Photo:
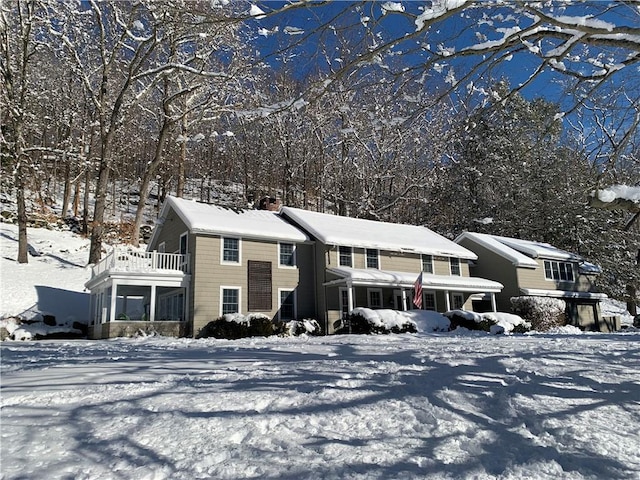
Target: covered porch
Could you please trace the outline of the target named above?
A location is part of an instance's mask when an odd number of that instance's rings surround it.
[[[520,290],[523,295],[528,296],[558,298],[566,302],[566,315],[569,323],[583,330],[590,331],[612,332],[620,329],[619,319],[608,317],[603,317],[600,302],[609,297],[603,293],[536,289],[521,288]]]
[[[386,271],[374,269],[356,269],[345,267],[327,268],[327,277],[334,277],[324,283],[328,320],[330,325],[356,307],[379,308],[388,308],[398,310],[409,310],[417,308],[413,305],[414,287],[419,273]],[[422,274],[422,309],[438,311],[442,313],[454,309],[472,309],[472,296],[479,294],[488,297],[492,311],[497,311],[495,295],[503,289],[503,285],[497,282],[481,278],[427,274]]]
[[[89,338],[109,338],[121,336],[130,336],[138,332],[154,332],[174,336],[184,335],[189,312],[187,299],[190,279],[187,255],[125,250],[115,250],[92,268],[92,278],[84,285],[91,291],[91,306],[89,332]]]

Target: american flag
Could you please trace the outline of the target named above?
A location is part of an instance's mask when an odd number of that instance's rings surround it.
[[[422,309],[422,272],[421,272],[416,280],[414,284],[414,295],[413,302],[415,306],[419,309]]]

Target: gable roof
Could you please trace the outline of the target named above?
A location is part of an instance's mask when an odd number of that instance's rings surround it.
[[[466,238],[498,254],[511,261],[515,266],[536,268],[540,265],[533,259],[539,258],[544,259],[579,262],[580,273],[591,274],[596,274],[601,273],[600,267],[586,261],[579,255],[558,248],[546,243],[493,235],[470,232],[465,232],[455,239],[456,243]]]
[[[283,207],[280,212],[284,217],[289,219],[323,243],[329,245],[334,245],[376,249],[391,251],[444,256],[476,260],[477,256],[469,250],[440,235],[425,227],[412,225],[391,223],[347,217],[304,210],[290,207]]]
[[[173,209],[191,232],[199,234],[232,235],[247,238],[296,242],[306,242],[309,238],[304,233],[283,219],[275,212],[263,210],[247,210],[226,208],[171,196],[167,196],[157,222],[157,226],[149,243],[151,246],[160,231],[169,211]]]

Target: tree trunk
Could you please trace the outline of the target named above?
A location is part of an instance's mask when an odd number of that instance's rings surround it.
[[[97,185],[96,185],[94,213],[91,232],[91,240],[89,258],[89,264],[95,264],[99,262],[101,258],[101,254],[104,231],[104,215],[106,208],[106,196],[109,184],[109,167],[106,158],[102,159],[100,166]]]
[[[26,205],[24,193],[24,187],[23,168],[21,162],[16,170],[15,182],[16,184],[17,210],[18,228],[18,255],[17,259],[18,263],[28,263],[28,250],[27,227],[27,220]]]
[[[178,166],[178,174],[176,194],[177,197],[183,197],[184,191],[186,171],[186,141],[183,141],[181,145],[181,152],[179,157]],[[187,116],[185,115],[182,120],[182,127],[181,132],[183,137],[186,137],[187,129]]]
[[[83,199],[82,229],[82,233],[85,235],[88,235],[89,213],[89,202],[90,184],[91,180],[90,173],[91,169],[87,166],[85,173],[85,189]]]
[[[65,179],[63,197],[63,203],[62,207],[61,216],[63,219],[67,217],[67,213],[69,206],[71,198],[71,178],[70,180],[71,172],[71,167],[70,162],[65,160]]]

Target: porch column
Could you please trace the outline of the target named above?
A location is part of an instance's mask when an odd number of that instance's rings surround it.
[[[347,284],[348,305],[348,308],[349,312],[355,308],[354,305],[354,288],[352,284],[348,283]]]
[[[155,321],[156,307],[156,287],[155,285],[151,285],[150,303],[150,307],[149,320],[151,322]]]
[[[115,321],[116,309],[116,304],[118,284],[116,281],[113,281],[111,288],[110,309],[110,313],[108,321],[110,322],[114,322]]]
[[[448,290],[446,290],[444,291],[445,295],[445,311],[449,311],[451,310],[450,299],[450,295]]]
[[[495,293],[491,293],[491,302],[492,310],[493,312],[497,312],[497,306],[496,302]]]
[[[406,291],[403,287],[401,290],[402,302],[401,310],[404,311],[408,310],[407,309],[407,300]]]

